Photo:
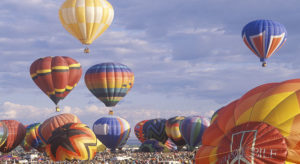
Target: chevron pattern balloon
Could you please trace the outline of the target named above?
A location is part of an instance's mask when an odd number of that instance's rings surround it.
[[[54,130],[52,136],[49,138],[48,143],[46,147],[46,151],[48,155],[53,161],[76,160],[91,160],[94,158],[95,154],[97,151],[97,139],[95,135],[91,129],[89,129],[87,125],[80,123],[70,123],[65,125]]]
[[[156,139],[156,140],[161,142],[164,143],[166,142],[168,138],[165,131],[165,127],[166,119],[153,119],[148,121],[144,124],[143,129],[145,138],[150,139]]]

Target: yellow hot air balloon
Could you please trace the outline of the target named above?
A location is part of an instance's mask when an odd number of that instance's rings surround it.
[[[105,0],[66,0],[62,5],[59,11],[60,20],[64,28],[75,37],[84,45],[89,45],[97,38],[109,27],[112,22],[114,16],[114,12],[113,8],[109,2]],[[87,47],[84,52],[89,54],[89,50]]]

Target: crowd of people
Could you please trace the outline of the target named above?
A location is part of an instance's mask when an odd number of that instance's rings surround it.
[[[106,164],[107,163],[117,163],[124,164],[122,163],[139,164],[152,164],[163,163],[167,163],[171,161],[184,164],[191,164],[194,162],[194,158],[195,152],[185,151],[178,151],[165,153],[159,152],[149,152],[129,151],[123,151],[118,153],[102,152],[97,154],[95,158],[95,161]],[[119,156],[120,160],[117,160]]]
[[[98,152],[93,160],[86,162],[81,161],[63,162],[59,163],[70,163],[77,164],[81,163],[100,164],[157,164],[164,163],[181,164],[190,164],[194,163],[195,151],[176,151],[164,153],[160,152],[141,152],[137,149],[132,149],[131,148],[124,150],[120,150],[116,152],[110,152],[109,150],[102,152]],[[19,158],[19,160],[2,160],[1,163],[5,162],[6,163],[22,163],[20,162],[26,160],[30,163],[54,163],[50,159],[46,154],[37,152],[29,152],[25,153],[22,149],[17,149],[10,153],[10,154]],[[36,158],[28,159],[31,154],[37,154]]]

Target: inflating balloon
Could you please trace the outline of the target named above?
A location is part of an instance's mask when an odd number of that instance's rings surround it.
[[[38,135],[44,144],[47,144],[48,139],[52,136],[53,131],[57,128],[69,123],[81,123],[81,122],[77,116],[73,114],[69,113],[63,113],[65,114],[60,114],[49,118],[46,120],[39,126],[38,131]]]
[[[39,123],[35,123],[28,125],[26,128],[26,134],[24,139],[26,143],[37,150],[41,152],[45,152],[44,151],[46,144],[42,142],[41,138],[38,135],[38,129],[41,124]]]
[[[168,137],[165,130],[166,119],[161,119],[157,118],[159,119],[153,119],[149,120],[144,124],[143,129],[144,135],[146,139],[156,139],[158,141],[162,142],[163,144],[167,141]]]
[[[4,122],[1,122],[0,120],[0,147],[4,144],[7,139],[8,135],[8,129]]]
[[[186,143],[181,133],[179,128],[180,126],[181,121],[186,117],[182,116],[175,116],[177,117],[173,117],[167,120],[166,123],[165,127],[166,135],[178,146],[184,146]]]
[[[259,86],[249,91],[239,99],[225,106],[218,112],[218,116],[204,133],[202,140],[202,145],[199,149],[195,158],[197,163],[201,164],[222,163],[255,163],[259,164],[266,163],[300,163],[300,153],[298,145],[300,144],[300,108],[299,104],[300,88],[300,79],[294,79],[278,83],[270,83]]]
[[[20,145],[23,149],[26,153],[27,152],[31,151],[32,147],[26,142],[27,141],[23,139],[21,143],[20,144]]]
[[[135,125],[134,132],[136,136],[139,140],[139,141],[143,143],[146,139],[143,132],[143,125],[149,120],[144,120],[139,122]]]
[[[131,130],[130,125],[125,119],[115,116],[108,116],[100,118],[96,121],[95,122],[93,126],[93,130],[96,135],[96,136],[106,147],[112,149],[114,152],[116,148],[120,148],[125,145],[128,139]]]
[[[209,125],[209,120],[203,117],[199,116],[189,116],[191,117],[187,117],[181,121],[180,128],[179,128],[182,135],[182,136],[189,147],[189,150],[193,150],[196,146],[200,145],[202,141],[202,136],[204,132]]]
[[[23,141],[26,131],[26,130],[25,126],[21,123],[15,120],[1,120],[0,122],[4,123],[7,128],[7,138],[4,144],[0,147],[0,151],[3,153],[7,153],[11,151],[15,148]]]
[[[85,75],[85,82],[87,87],[92,93],[92,94],[105,104],[108,107],[112,107],[116,105],[131,89],[133,85],[134,81],[134,75],[132,71],[125,65],[117,63],[101,63],[103,64],[98,64],[93,66],[88,69]]]
[[[81,77],[82,69],[80,63],[69,57],[59,56],[54,57],[50,57],[40,58],[35,61],[31,64],[30,70],[30,74],[33,80],[38,87],[57,105],[59,101],[65,98],[77,84]],[[60,110],[58,106],[56,106],[56,111],[59,112]]]
[[[87,45],[91,44],[97,38],[109,27],[113,20],[114,12],[113,8],[109,2],[105,0],[66,0],[60,8],[59,12],[59,16],[61,23],[66,30],[72,35],[79,40],[82,44]],[[89,50],[87,47],[84,52],[89,54]]]
[[[243,28],[242,33],[243,40],[244,42],[247,46],[256,56],[260,58],[260,60],[263,64],[262,65],[264,68],[266,65],[266,60],[271,56],[279,49],[280,49],[285,42],[286,40],[287,32],[284,26],[278,22],[270,20],[256,20],[249,23]]]
[[[69,123],[54,130],[52,136],[49,138],[48,143],[46,147],[46,152],[50,157],[53,161],[76,160],[92,160],[94,157],[97,151],[97,139],[95,135],[92,130],[87,127],[87,125],[80,123]]]
[[[173,151],[177,150],[177,145],[169,138],[165,143],[164,145],[170,150]]]

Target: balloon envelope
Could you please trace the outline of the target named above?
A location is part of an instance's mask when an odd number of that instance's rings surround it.
[[[106,147],[111,149],[114,150],[123,146],[127,141],[131,131],[129,123],[124,119],[116,116],[106,116],[108,117],[103,117],[94,122],[93,129],[93,130],[97,137]]]
[[[1,122],[0,120],[0,147],[4,144],[7,139],[8,135],[8,129],[4,122]]]
[[[81,122],[77,116],[73,114],[69,113],[63,113],[65,114],[60,114],[49,118],[46,120],[39,126],[38,131],[38,135],[44,144],[47,144],[47,140],[51,137],[53,131],[57,128],[69,123],[81,123]]]
[[[173,117],[167,120],[166,123],[165,127],[166,135],[178,146],[184,146],[186,143],[184,139],[181,134],[180,129],[179,129],[181,121],[186,117],[183,116],[175,116],[177,117]]]
[[[241,153],[237,150],[245,150],[244,157],[247,162],[260,161],[255,163],[264,163],[289,162],[300,163],[300,154],[297,146],[300,142],[300,113],[299,101],[300,89],[300,79],[294,79],[276,83],[270,83],[259,86],[249,91],[236,101],[233,102],[225,106],[218,114],[219,115],[211,125],[204,133],[203,138],[202,147],[198,150],[196,158],[199,163],[214,163],[221,159],[219,154],[223,153],[224,154],[230,155],[229,163],[234,159],[241,156]],[[246,153],[251,148],[254,153]],[[246,142],[252,142],[252,146],[249,146]],[[241,143],[240,146],[234,146],[235,143]],[[264,147],[268,144],[268,148]],[[227,139],[232,138],[231,141]]]
[[[38,129],[41,124],[39,123],[35,123],[28,125],[26,128],[26,134],[24,139],[27,144],[39,151],[42,152],[44,151],[46,144],[42,142],[41,138],[38,135]]]
[[[4,144],[0,147],[0,151],[3,153],[7,153],[14,149],[16,147],[23,141],[26,131],[26,130],[25,126],[21,123],[15,120],[1,120],[2,124],[3,122],[7,128],[7,138]]]
[[[201,144],[202,140],[202,136],[204,132],[209,125],[209,120],[203,117],[199,116],[189,116],[191,117],[187,117],[183,120],[182,121],[180,125],[180,131],[185,141],[191,150],[195,147]]]
[[[132,71],[125,65],[117,63],[101,63],[103,64],[98,64],[93,66],[88,69],[85,75],[85,82],[87,87],[92,93],[92,94],[105,104],[108,107],[112,107],[114,106],[129,92],[133,85],[134,81],[134,75]]]
[[[143,143],[146,139],[143,132],[143,125],[149,120],[144,120],[139,122],[135,125],[134,132],[136,136],[139,140],[139,141]]]
[[[243,28],[242,33],[243,40],[244,42],[251,51],[258,57],[259,57],[261,62],[265,62],[267,58],[269,58],[275,52],[280,48],[282,47],[286,40],[287,32],[284,26],[278,22],[270,20],[256,20],[249,23]]]
[[[150,139],[156,139],[158,141],[162,142],[163,144],[167,141],[168,137],[166,134],[165,127],[166,119],[151,119],[151,120],[146,121],[143,127],[144,134],[145,138]]]
[[[80,123],[68,123],[58,128],[53,131],[53,135],[49,138],[48,143],[46,147],[46,151],[48,155],[53,161],[76,160],[92,160],[94,157],[97,151],[97,139],[95,135],[91,129],[87,127],[87,125]]]
[[[98,37],[109,27],[113,20],[114,15],[114,11],[111,5],[108,1],[104,0],[66,0],[62,5],[59,10],[59,15],[60,21],[64,28],[72,35],[79,40],[82,44],[86,44],[86,45],[90,44]]]
[[[40,58],[33,62],[30,67],[30,74],[33,80],[38,87],[56,104],[61,100],[65,98],[77,84],[81,77],[82,69],[80,63],[69,57],[61,56],[56,56],[54,57],[48,57]]]

